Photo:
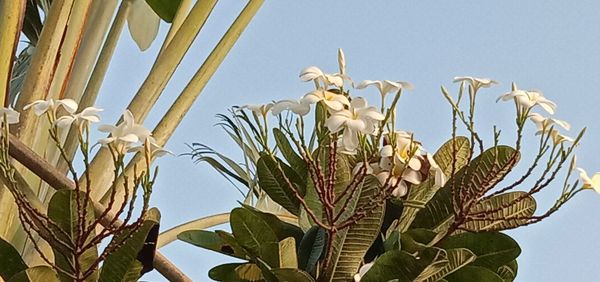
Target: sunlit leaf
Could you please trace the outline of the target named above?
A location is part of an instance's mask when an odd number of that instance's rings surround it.
[[[127,20],[129,30],[132,37],[142,52],[148,49],[157,36],[160,23],[160,18],[152,9],[145,0],[131,0],[131,5]]]

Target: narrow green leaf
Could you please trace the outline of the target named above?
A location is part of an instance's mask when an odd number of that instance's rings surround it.
[[[25,263],[21,257],[19,253],[11,244],[0,238],[0,276],[3,280],[7,281],[13,276],[18,273],[27,269],[28,267]]]
[[[56,273],[51,267],[47,266],[35,266],[22,271],[15,275],[10,279],[6,282],[57,282],[61,281]]]
[[[517,261],[515,260],[514,260],[509,263],[498,268],[499,269],[495,272],[501,277],[502,277],[505,282],[510,282],[514,281],[517,275],[518,267]]]
[[[108,256],[104,262],[103,266],[100,273],[100,282],[124,282],[123,278],[128,277],[130,280],[132,276],[131,270],[139,267],[139,264],[136,265],[136,258],[139,252],[143,247],[147,237],[152,228],[160,222],[160,214],[157,208],[151,208],[147,213],[143,224],[122,246]],[[114,240],[123,240],[123,236],[129,234],[122,234],[112,239]]]
[[[388,281],[392,280],[400,282],[411,282],[430,264],[444,254],[443,250],[434,248],[430,248],[421,253],[416,257],[406,252],[400,250],[388,251],[378,258],[370,269],[362,278],[360,282],[371,282]]]
[[[308,176],[307,167],[305,162],[296,152],[291,146],[289,141],[286,136],[281,130],[277,128],[273,128],[273,134],[275,138],[276,144],[284,158],[289,164],[297,173],[300,177],[305,178]]]
[[[490,233],[470,233],[466,232],[449,237],[442,242],[442,247],[446,249],[462,248],[466,248],[472,251],[478,258],[470,265],[477,266],[487,267],[495,272],[500,266],[507,264],[516,259],[519,255],[521,250],[516,241],[509,236],[498,232]]]
[[[161,19],[168,23],[172,22],[178,9],[180,5],[182,0],[145,0],[148,4]]]
[[[231,282],[254,281],[261,281],[263,278],[262,270],[255,264],[251,263],[230,263],[217,266],[209,270],[209,277],[214,280],[219,281]]]

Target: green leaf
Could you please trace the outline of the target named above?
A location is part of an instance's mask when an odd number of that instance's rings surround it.
[[[404,232],[408,229],[415,218],[419,210],[425,207],[425,206],[440,188],[435,186],[435,175],[430,174],[428,180],[420,184],[415,186],[410,190],[406,200],[402,202],[404,207],[398,226],[398,230]],[[448,178],[452,175],[452,164],[454,156],[454,150],[456,150],[455,172],[457,172],[466,165],[470,157],[470,143],[467,137],[459,136],[454,139],[452,139],[443,144],[433,156],[434,160],[443,171]]]
[[[67,189],[57,190],[50,201],[48,208],[48,216],[64,233],[54,230],[54,234],[63,241],[69,242],[73,242],[76,238],[78,230],[78,224],[80,216],[78,211],[77,196],[79,192],[79,199],[81,208],[83,209],[85,193]],[[72,251],[66,251],[58,245],[53,245],[53,249],[56,265],[62,269],[69,270],[74,263],[75,259]],[[93,247],[86,250],[79,258],[79,262],[83,271],[85,271],[91,267],[95,267],[94,263],[98,256],[97,248]],[[86,216],[84,226],[89,226],[95,221],[95,213],[92,205],[88,204],[86,207]],[[98,278],[97,270],[94,274],[87,278],[86,281],[96,281]],[[65,275],[59,274],[62,281],[71,281],[72,279]],[[94,229],[86,239],[86,242],[95,236]],[[67,239],[63,234],[65,233],[69,235]]]
[[[268,250],[261,248],[268,243],[273,243],[277,244],[279,241],[276,235],[267,223],[258,216],[247,209],[241,208],[235,208],[231,213],[230,222],[233,234],[236,240],[243,248],[247,250],[250,255],[256,257],[261,257],[265,255],[264,257],[278,257],[278,250],[273,253],[263,253]]]
[[[368,213],[365,217],[353,224],[348,228],[338,231],[333,242],[333,250],[330,265],[325,274],[332,276],[334,280],[346,280],[351,279],[358,270],[365,254],[379,234],[384,215],[385,205],[379,205]],[[359,187],[357,201],[348,205],[348,211],[353,212],[359,207],[364,207],[370,204],[371,199],[380,192],[379,181],[374,177],[368,175]]]
[[[470,264],[474,266],[482,266],[493,270],[494,272],[501,266],[509,263],[517,258],[521,251],[521,250],[516,241],[515,241],[509,236],[498,232],[490,233],[470,233],[466,232],[449,237],[442,242],[442,247],[446,249],[462,248],[466,248],[472,251],[478,258]]]
[[[171,23],[173,20],[182,0],[145,0],[148,4],[157,15],[167,23]]]
[[[267,223],[273,231],[277,237],[278,241],[281,241],[289,237],[293,237],[297,243],[296,247],[298,247],[305,233],[297,226],[283,221],[273,214],[269,213],[263,212],[253,207],[246,205],[241,205],[246,209],[253,213]]]
[[[298,268],[298,262],[296,244],[294,237],[289,237],[279,242],[278,246],[279,252],[279,262],[278,267],[283,268]]]
[[[304,197],[306,191],[305,180],[303,180],[296,174],[292,168],[280,160],[265,153],[261,153],[261,156],[257,164],[257,172],[260,188],[264,190],[272,199],[294,215],[298,216],[300,213],[300,201],[289,186],[286,177],[295,188],[301,197]]]
[[[300,243],[298,251],[298,258],[299,268],[308,272],[311,273],[316,270],[316,265],[322,255],[325,251],[327,240],[328,235],[326,230],[318,226],[313,226],[305,233]]]
[[[60,281],[57,274],[51,267],[47,266],[35,266],[22,271],[13,276],[11,279],[7,280],[7,282],[58,282]]]
[[[400,234],[401,233],[396,230],[395,230],[390,233],[390,234],[385,240],[383,244],[384,245],[384,249],[385,251],[396,250],[400,250],[401,248],[401,241]]]
[[[514,260],[509,263],[498,268],[496,272],[499,276],[503,278],[505,282],[512,282],[516,278],[518,269],[518,265],[516,260]]]
[[[11,244],[0,238],[0,276],[3,280],[7,281],[13,276],[18,273],[27,269],[28,267],[25,263],[21,257],[19,253]]]
[[[247,259],[247,255],[241,246],[237,243],[233,237],[231,237],[236,244],[232,244],[224,239],[226,232],[220,233],[202,230],[190,230],[181,233],[177,236],[178,239],[196,246],[221,253],[223,254],[242,259]]]
[[[445,264],[441,267],[429,267],[433,265],[431,265],[425,268],[419,275],[415,280],[421,282],[433,282],[438,281],[442,278],[454,272],[467,265],[476,259],[476,256],[470,250],[463,248],[458,248],[456,249],[450,249],[446,251]]]
[[[157,208],[152,208],[146,213],[146,217],[141,227],[134,233],[130,235],[128,231],[124,231],[127,233],[115,236],[112,240],[120,241],[124,239],[124,236],[130,236],[120,248],[108,255],[103,264],[100,275],[99,282],[134,281],[139,279],[140,274],[136,275],[132,274],[132,269],[138,269],[139,265],[136,258],[138,254],[143,247],[147,237],[152,228],[160,222],[160,214]],[[130,279],[132,280],[125,280],[125,278]]]
[[[305,179],[308,175],[307,167],[305,162],[296,152],[291,146],[289,141],[286,136],[281,130],[277,128],[273,128],[273,134],[275,138],[276,144],[284,158],[299,176]]]
[[[452,178],[450,182],[454,182],[455,187],[459,187],[461,191],[466,191],[467,196],[466,201],[474,198],[479,191],[488,191],[504,178],[517,163],[520,158],[519,152],[509,146],[499,145],[485,151],[471,162],[465,169],[460,171],[456,177]],[[485,193],[479,193],[482,195]]]
[[[449,282],[462,282],[467,281],[490,282],[503,282],[502,278],[492,271],[484,267],[472,266],[468,265],[460,269],[454,273],[444,278]]]
[[[400,245],[402,249],[409,253],[414,253],[425,249],[431,245],[430,243],[435,239],[438,234],[430,230],[426,229],[418,228],[420,229],[411,229],[405,232],[400,235]]]
[[[398,250],[388,251],[378,258],[370,269],[362,278],[360,282],[371,282],[388,281],[392,280],[400,282],[411,282],[429,265],[434,261],[444,256],[444,251],[436,248],[430,248],[419,254],[418,258],[404,251]]]
[[[146,0],[131,0],[131,6],[127,15],[128,28],[133,39],[141,51],[147,50],[155,39],[158,33],[160,22],[160,18],[146,2]]]
[[[276,277],[279,281],[285,281],[296,282],[294,281],[303,282],[308,282],[315,281],[314,278],[307,273],[301,270],[292,268],[277,268],[275,269],[271,269],[271,271]]]
[[[461,227],[475,232],[488,231],[494,231],[510,229],[518,227],[527,223],[527,218],[533,215],[536,209],[536,200],[525,192],[520,191],[516,191],[498,195],[486,200],[480,202],[472,207],[470,214],[480,213],[477,220],[467,220]],[[521,197],[525,197],[517,202],[513,202]],[[489,212],[495,210],[497,211],[491,212]]]
[[[250,263],[230,263],[217,266],[209,270],[209,277],[214,280],[219,281],[233,282],[242,281],[262,281],[263,277],[262,271],[256,264]]]
[[[450,189],[453,187],[462,191],[466,190],[469,197],[475,196],[477,190],[487,191],[495,186],[509,171],[516,163],[519,158],[519,153],[512,148],[507,146],[498,146],[482,152],[483,154],[475,158],[468,166],[464,167],[451,179],[446,184],[443,188],[439,189],[433,197],[424,208],[419,211],[411,227],[414,228],[427,228],[439,233],[445,232],[454,219],[453,211],[452,194]],[[515,154],[517,154],[515,158],[510,158]]]

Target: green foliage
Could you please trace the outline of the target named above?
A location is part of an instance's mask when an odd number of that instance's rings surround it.
[[[289,184],[292,184],[300,196],[304,197],[306,190],[306,183],[293,169],[278,158],[271,156],[266,153],[261,153],[261,156],[257,164],[257,173],[260,187],[276,202],[295,215],[300,215],[300,201],[289,186]]]
[[[7,281],[16,274],[27,269],[28,267],[23,260],[20,255],[18,251],[9,243],[0,238],[0,276],[3,280]]]
[[[54,221],[63,232],[58,231],[54,232],[59,235],[57,239],[63,240],[65,242],[70,241],[75,238],[78,231],[79,218],[78,205],[83,205],[85,196],[85,193],[64,189],[56,192],[49,202],[48,217]],[[66,252],[58,246],[54,246],[53,250],[57,266],[65,270],[70,269],[74,262],[75,258],[71,252]],[[82,269],[86,270],[93,265],[98,256],[98,252],[96,248],[90,248],[83,253],[78,259]],[[91,205],[87,205],[85,209],[86,213],[85,226],[89,226],[95,221],[94,210]],[[97,272],[85,280],[90,281],[95,281],[99,278]],[[59,273],[62,281],[70,281],[73,280]],[[90,230],[91,234],[85,239],[93,238],[96,230]],[[67,234],[68,238],[60,235]]]
[[[316,269],[317,262],[321,259],[325,252],[325,248],[327,243],[328,234],[325,230],[318,226],[313,226],[305,233],[300,243],[298,251],[298,258],[299,268],[308,272],[313,273]]]
[[[278,252],[271,250],[267,247],[267,243],[277,243],[278,239],[275,233],[265,221],[255,214],[243,208],[235,208],[231,213],[230,221],[233,235],[241,246],[253,257],[259,257],[262,255],[273,257],[278,257]]]
[[[451,282],[475,281],[490,282],[503,282],[502,278],[492,271],[488,269],[483,267],[473,266],[465,266],[447,277],[445,277],[446,281]]]
[[[190,230],[179,234],[178,239],[196,246],[210,250],[241,259],[247,259],[248,257],[246,252],[235,240],[231,234],[223,231],[216,231],[216,232],[201,230]]]
[[[7,280],[7,282],[60,282],[59,278],[57,274],[51,267],[45,266],[35,266],[22,271],[13,276],[11,279]]]
[[[526,218],[532,216],[536,209],[536,202],[534,198],[526,193],[521,191],[516,191],[495,196],[486,200],[484,200],[473,206],[470,212],[480,214],[477,220],[468,221],[463,225],[467,230],[478,231],[502,230],[515,228],[524,224],[527,222]],[[517,201],[518,198],[522,200]]]
[[[171,23],[180,5],[182,0],[145,0],[148,4],[161,19],[168,23]]]
[[[115,237],[111,240],[116,240],[121,241],[125,238],[131,236],[123,245],[107,257],[102,267],[99,280],[101,282],[114,282],[118,281],[122,282],[137,281],[141,274],[138,270],[141,270],[140,263],[136,258],[138,254],[144,245],[147,237],[152,228],[159,224],[160,216],[158,209],[153,208],[148,211],[141,228],[131,235],[128,231]]]
[[[475,266],[480,266],[485,267],[495,272],[498,268],[515,260],[521,252],[521,250],[516,241],[514,241],[510,236],[497,232],[492,233],[463,233],[452,236],[443,241],[442,245],[444,249],[466,248],[472,251],[477,257],[475,261],[471,264]]]
[[[305,162],[296,152],[292,147],[285,135],[281,130],[277,128],[273,128],[273,134],[278,148],[284,158],[293,169],[302,179],[306,179],[308,172],[307,167]]]

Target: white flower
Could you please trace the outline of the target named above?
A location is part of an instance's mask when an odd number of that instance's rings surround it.
[[[242,109],[246,108],[250,110],[254,113],[261,116],[266,116],[269,111],[273,106],[273,103],[268,103],[266,104],[250,104],[242,106],[240,109]]]
[[[0,120],[2,123],[5,122],[8,124],[15,124],[19,122],[20,113],[10,108],[0,107]],[[5,119],[6,116],[6,121]]]
[[[557,145],[566,141],[568,142],[572,142],[576,141],[572,138],[561,134],[558,130],[554,129],[552,129],[549,133],[552,139],[554,144]]]
[[[577,169],[580,173],[580,177],[583,182],[583,187],[587,189],[593,189],[598,193],[600,194],[600,172],[596,173],[590,178],[585,170],[581,168],[577,168]]]
[[[40,116],[49,111],[50,111],[55,115],[57,108],[62,107],[70,114],[74,113],[78,107],[77,103],[71,99],[66,99],[58,100],[51,99],[47,100],[37,100],[25,106],[24,106],[23,110],[26,110],[33,106],[34,113],[38,116]]]
[[[307,100],[301,99],[300,101],[290,100],[282,100],[275,103],[273,105],[271,108],[272,115],[278,115],[285,110],[289,110],[296,114],[303,116],[307,114],[310,110],[310,104]]]
[[[123,114],[123,121],[116,126],[110,125],[100,125],[98,129],[102,132],[106,132],[110,133],[110,136],[99,140],[98,142],[104,146],[111,144],[115,144],[120,152],[122,152],[130,148],[135,144],[139,142],[144,142],[151,136],[151,132],[143,126],[135,123],[134,117],[130,111],[126,110]]]
[[[396,81],[396,82],[388,80],[384,80],[382,81],[378,80],[372,81],[374,80],[363,80],[355,89],[363,89],[369,86],[375,86],[379,91],[382,97],[384,97],[389,93],[395,93],[401,90],[413,90],[414,86],[410,83],[401,81]]]
[[[365,264],[359,269],[359,272],[354,275],[354,281],[356,282],[360,282],[360,281],[365,274],[369,271],[372,266],[373,266],[374,262],[369,263]]]
[[[345,80],[349,79],[346,76],[338,73],[334,74],[328,74],[324,73],[321,69],[315,66],[311,66],[301,70],[300,79],[305,82],[309,81],[313,81],[317,83],[319,89],[326,89],[328,86],[333,85],[339,88],[343,86]]]
[[[494,85],[494,84],[498,84],[498,82],[494,80],[487,78],[480,78],[468,76],[463,76],[459,77],[454,77],[453,83],[466,81],[470,84],[472,88],[476,90],[480,88],[488,88]]]
[[[437,187],[443,187],[447,181],[446,176],[443,171],[435,161],[435,160],[432,155],[428,153],[427,155],[427,159],[430,165],[430,171],[434,172],[434,178],[435,176],[434,185]]]
[[[302,98],[300,103],[310,103],[308,104],[316,103],[322,101],[330,110],[335,111],[339,111],[344,109],[344,106],[349,106],[350,103],[347,97],[343,95],[334,93],[323,89],[318,89],[307,94]]]
[[[537,105],[541,107],[550,114],[554,114],[556,108],[556,104],[549,100],[544,97],[542,92],[532,90],[528,91],[517,89],[516,84],[513,83],[513,90],[502,95],[497,99],[497,101],[501,100],[506,101],[514,99],[519,106],[524,109],[527,110]]]
[[[568,122],[562,120],[546,117],[544,117],[538,113],[532,113],[528,115],[528,116],[533,123],[535,124],[539,131],[537,132],[548,132],[553,125],[555,124],[567,130],[570,130],[571,126]]]
[[[390,169],[392,166],[392,161],[397,166],[401,164],[407,164],[412,169],[416,171],[421,170],[421,163],[418,157],[420,153],[421,146],[413,140],[412,134],[405,131],[395,131],[395,152],[392,145],[385,145],[381,150],[380,154],[382,158],[380,165],[383,169]],[[389,140],[389,132],[385,139]]]
[[[73,123],[81,125],[85,125],[89,123],[99,122],[100,118],[98,113],[104,110],[93,107],[87,107],[78,114],[66,115],[59,118],[55,121],[56,126],[62,128],[66,128],[70,127]]]
[[[144,144],[138,146],[132,147],[128,149],[128,152],[143,152],[147,150],[150,154],[152,158],[162,157],[163,156],[168,154],[171,155],[175,155],[170,151],[165,149],[157,144],[156,140],[151,136],[148,136],[145,141]]]
[[[366,100],[360,97],[359,97],[352,100],[349,109],[343,109],[332,114],[324,123],[333,134],[343,129],[342,144],[345,150],[351,152],[355,150],[358,146],[359,140],[358,135],[359,133],[368,134],[372,134],[375,132],[377,125],[377,121],[383,120],[384,116],[374,107],[369,107]]]

